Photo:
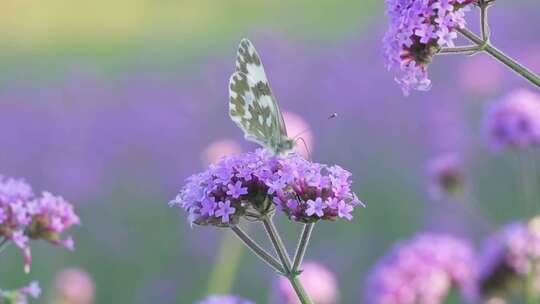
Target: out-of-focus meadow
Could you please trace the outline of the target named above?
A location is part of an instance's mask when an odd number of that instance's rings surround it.
[[[246,152],[256,147],[244,141],[240,130],[227,118],[227,86],[240,38],[249,37],[257,47],[282,110],[300,115],[307,123],[313,136],[312,156],[315,161],[341,165],[354,173],[354,190],[369,207],[355,210],[353,221],[318,224],[307,258],[327,265],[338,276],[342,303],[360,303],[361,287],[371,266],[397,240],[410,237],[417,231],[446,231],[478,242],[488,234],[484,220],[496,225],[532,215],[533,207],[522,200],[517,152],[492,153],[481,130],[482,116],[487,104],[507,91],[529,85],[486,56],[438,56],[430,67],[433,89],[427,93],[416,92],[406,99],[385,68],[381,52],[381,39],[387,25],[382,1],[278,1],[142,1],[4,1],[0,14],[0,174],[24,178],[37,189],[46,189],[73,201],[83,225],[74,229],[77,250],[73,253],[48,246],[35,245],[32,275],[23,274],[20,252],[11,246],[0,259],[0,286],[11,289],[25,284],[32,278],[39,280],[46,293],[38,303],[47,303],[56,273],[69,266],[87,270],[96,282],[96,303],[191,303],[211,292],[232,292],[266,304],[273,274],[248,251],[241,254],[236,275],[210,280],[221,241],[230,232],[209,227],[190,227],[182,211],[167,207],[188,175],[205,169],[205,149],[215,141],[225,139],[236,142]],[[493,43],[540,73],[540,44],[537,21],[540,16],[537,0],[499,2],[492,10]],[[428,198],[425,164],[432,158],[448,152],[457,153],[465,165],[466,180],[476,199],[465,208]],[[282,218],[278,223],[292,249],[299,227]],[[337,119],[326,119],[333,112],[339,113]]]

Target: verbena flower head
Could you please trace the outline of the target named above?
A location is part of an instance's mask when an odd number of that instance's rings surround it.
[[[28,297],[37,298],[41,295],[41,290],[37,282],[32,282],[27,286],[14,291],[6,291],[0,290],[0,304],[28,304]]]
[[[378,262],[368,277],[365,287],[365,304],[441,304],[452,288],[457,288],[468,295],[472,292],[475,278],[475,264],[473,251],[468,243],[460,239],[447,235],[425,233],[417,236],[411,240],[398,243],[391,251]]]
[[[72,250],[75,246],[72,238],[61,239],[61,234],[67,229],[76,224],[81,224],[78,216],[74,213],[73,206],[61,197],[53,195],[47,192],[38,197],[34,195],[30,186],[21,180],[9,178],[4,178],[0,176],[0,236],[15,243],[23,251],[25,266],[25,270],[29,272],[29,266],[31,262],[31,254],[29,244],[29,239],[42,239],[50,242],[56,245],[61,245]]]
[[[302,270],[303,270],[299,277],[302,284],[306,290],[315,304],[336,304],[339,300],[339,290],[337,280],[334,274],[321,264],[313,261],[306,261],[303,265]],[[289,281],[283,277],[277,277],[274,283],[273,290],[270,303],[275,304],[300,304],[298,298]]]
[[[427,168],[429,181],[429,188],[428,190],[431,197],[436,200],[439,200],[446,197],[453,197],[460,194],[463,190],[464,184],[464,179],[460,162],[458,158],[455,154],[444,154],[430,161]]]
[[[465,26],[464,14],[469,9],[469,5],[477,2],[477,0],[386,0],[387,14],[390,18],[389,28],[383,40],[387,68],[398,71],[401,75],[396,80],[400,85],[405,95],[409,94],[410,89],[423,90],[428,90],[432,84],[427,75],[427,68],[433,57],[443,46],[453,47],[457,34],[454,29]]]
[[[524,221],[520,221],[508,224],[497,233],[489,238],[485,243],[480,256],[480,266],[478,282],[478,293],[480,297],[488,298],[494,295],[506,294],[512,286],[520,286],[512,283],[523,281],[531,271],[532,267],[536,267],[536,280],[535,285],[538,286],[538,293],[540,293],[540,216],[528,222]]]
[[[351,212],[360,202],[351,190],[350,173],[338,166],[328,166],[307,161],[298,154],[292,152],[286,156],[273,156],[260,149],[252,153],[225,157],[206,171],[189,177],[186,185],[170,205],[178,205],[187,211],[190,222],[201,225],[227,226],[237,224],[242,216],[257,217],[271,211],[275,206],[293,220],[304,222],[314,222],[321,219],[332,220],[339,218],[352,219]]]
[[[256,304],[253,302],[236,296],[230,295],[212,295],[214,296],[209,296],[209,297],[196,303],[197,304]]]
[[[494,149],[499,150],[503,148],[512,147],[521,148],[540,143],[540,95],[525,89],[518,89],[508,94],[498,101],[492,104],[488,110],[484,120],[484,130]]]

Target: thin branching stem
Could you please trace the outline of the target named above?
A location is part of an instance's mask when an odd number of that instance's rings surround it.
[[[490,4],[486,2],[482,2],[480,5],[480,25],[482,36],[482,40],[485,42],[489,42],[490,38],[490,31],[488,19],[488,9],[490,5]]]
[[[529,262],[531,264],[529,265],[530,269],[526,276],[524,289],[525,297],[525,303],[528,304],[534,304],[538,303],[537,289],[535,284],[536,280],[536,262],[531,259]]]
[[[296,293],[301,303],[302,304],[314,304],[300,281],[297,273],[291,271],[291,262],[285,246],[276,228],[271,215],[268,215],[263,218],[262,222],[269,237],[273,245],[275,250],[280,258],[282,262],[283,268],[287,269],[284,275],[288,279]]]
[[[271,215],[268,215],[263,218],[262,222],[264,226],[268,236],[273,245],[276,252],[287,274],[291,274],[291,262],[286,248],[276,228]]]
[[[294,258],[293,267],[292,265],[292,270],[293,274],[298,272],[301,265],[307,249],[313,229],[315,224],[313,223],[307,223],[306,225],[305,223],[297,246]]]
[[[272,267],[275,270],[280,273],[285,274],[285,270],[277,259],[270,254],[257,243],[238,226],[234,225],[230,227],[230,228],[242,242],[262,260]]]
[[[468,46],[452,47],[445,47],[440,49],[439,54],[473,54],[478,52],[482,50],[481,49],[478,45],[466,45]]]
[[[9,239],[7,238],[3,238],[1,242],[0,243],[0,253],[2,253],[9,244]]]

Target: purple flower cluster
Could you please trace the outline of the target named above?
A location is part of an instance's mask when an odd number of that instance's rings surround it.
[[[37,298],[41,295],[41,290],[37,282],[32,282],[27,286],[14,291],[6,291],[0,290],[0,304],[8,303],[19,304],[28,304],[28,297]]]
[[[410,89],[423,90],[428,90],[432,84],[427,75],[427,67],[436,53],[444,46],[454,47],[454,41],[457,37],[455,27],[463,27],[466,23],[464,18],[465,12],[469,9],[469,5],[477,2],[477,0],[386,0],[388,8],[387,14],[390,18],[390,26],[383,40],[384,44],[384,53],[387,63],[387,68],[399,71],[402,75],[395,79],[400,85],[405,95],[409,94]]]
[[[189,212],[189,222],[201,225],[227,226],[238,223],[243,215],[254,217],[263,215],[275,206],[293,220],[303,222],[314,222],[321,219],[332,220],[338,218],[352,219],[351,211],[361,202],[351,190],[350,173],[338,166],[330,166],[309,162],[294,152],[284,156],[273,156],[259,148],[256,152],[222,158],[218,163],[211,165],[207,171],[189,177],[186,185],[171,203],[171,205],[178,205]]]
[[[38,197],[35,196],[30,186],[22,180],[0,177],[0,235],[5,241],[9,240],[14,242],[23,251],[25,260],[25,267],[27,270],[31,262],[31,256],[29,244],[29,239],[42,239],[50,242],[56,245],[60,245],[72,250],[74,249],[74,243],[72,238],[61,239],[61,234],[73,225],[77,225],[81,223],[78,217],[74,212],[72,205],[59,196],[55,196],[47,192]]]
[[[365,304],[437,304],[442,303],[452,287],[456,287],[469,296],[474,286],[475,274],[475,265],[473,249],[466,242],[452,236],[425,233],[417,236],[411,240],[399,243],[381,260],[377,263],[368,278],[365,288]]]
[[[494,149],[499,150],[506,147],[526,147],[530,145],[540,143],[540,95],[525,89],[518,89],[505,96],[499,101],[490,106],[484,120],[484,130]]]
[[[300,280],[313,302],[319,304],[335,304],[339,302],[339,292],[338,283],[336,277],[328,268],[321,264],[313,261],[307,261],[303,263],[302,272],[299,277]],[[297,296],[289,281],[284,277],[280,276],[275,280],[271,297],[270,303],[275,304],[300,304]]]
[[[496,234],[490,237],[484,244],[480,257],[478,285],[478,295],[486,298],[492,295],[502,293],[512,286],[512,282],[516,279],[524,279],[530,272],[532,267],[536,267],[536,281],[535,285],[539,286],[538,293],[540,293],[540,216],[528,222],[520,221],[509,224],[504,227]]]
[[[247,300],[241,298],[236,296],[230,295],[212,295],[214,296],[210,296],[205,299],[198,302],[196,303],[199,304],[254,304],[254,302]]]

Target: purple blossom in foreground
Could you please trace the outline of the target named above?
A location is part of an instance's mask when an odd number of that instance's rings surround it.
[[[319,304],[334,304],[338,303],[339,297],[339,290],[337,280],[334,274],[321,264],[313,261],[306,261],[302,267],[303,271],[299,277],[306,291],[310,296],[314,303]],[[291,285],[287,279],[283,277],[277,277],[273,285],[270,303],[275,304],[300,304],[297,296]]]
[[[488,110],[484,120],[484,130],[493,148],[497,150],[508,147],[514,147],[523,148],[540,142],[540,95],[525,89],[519,89],[510,93],[492,105]]]
[[[480,262],[478,284],[478,295],[484,298],[488,298],[494,295],[500,295],[508,292],[511,287],[520,287],[515,282],[523,281],[531,271],[532,267],[536,267],[536,279],[535,285],[538,286],[538,295],[540,292],[540,216],[528,222],[524,221],[520,221],[509,224],[504,227],[497,233],[486,240],[480,255]]]
[[[214,295],[212,296],[208,296],[210,297],[195,303],[198,304],[254,304],[254,302],[247,300],[241,298],[236,296],[230,295]]]
[[[459,288],[466,296],[471,296],[473,290],[475,278],[475,264],[473,250],[467,242],[449,235],[442,235],[425,233],[417,236],[411,240],[400,242],[384,257],[377,263],[368,278],[365,287],[365,304],[441,304],[452,288]]]
[[[243,215],[254,217],[266,213],[275,205],[292,220],[304,222],[314,222],[320,219],[333,220],[339,218],[352,219],[351,212],[360,202],[351,190],[350,173],[338,166],[328,166],[307,161],[297,153],[292,153],[286,156],[273,156],[260,149],[255,152],[226,157],[210,167],[207,171],[189,177],[185,186],[171,204],[180,206],[188,212],[190,222],[201,225],[227,226],[237,224]]]
[[[460,161],[456,155],[452,154],[445,154],[431,160],[428,164],[427,171],[429,180],[428,191],[433,200],[439,200],[448,197],[453,197],[459,194],[463,191],[464,183],[464,179]]]
[[[471,4],[476,3],[478,0],[386,0],[387,14],[390,18],[390,24],[383,40],[387,68],[398,71],[401,75],[396,80],[400,85],[404,94],[408,95],[411,89],[422,90],[428,90],[432,83],[428,78],[427,67],[436,53],[443,47],[454,47],[454,40],[458,37],[455,28],[465,26],[464,13],[469,10]]]
[[[3,239],[11,241],[23,251],[26,272],[31,262],[31,254],[29,244],[29,239],[42,239],[50,242],[56,245],[60,245],[72,250],[74,249],[74,243],[72,238],[61,239],[61,234],[73,225],[80,224],[78,216],[74,213],[73,206],[61,197],[45,192],[39,197],[34,196],[31,187],[23,181],[10,178],[5,178],[0,176],[0,235]]]
[[[25,304],[29,303],[28,301],[28,297],[37,298],[41,295],[41,290],[37,282],[32,282],[27,286],[14,291],[6,291],[0,290],[0,304]]]
[[[31,216],[27,207],[28,203],[34,196],[33,192],[30,186],[22,180],[19,179],[7,178],[0,176],[0,236],[14,242],[19,248],[25,248],[27,244],[28,238],[25,234],[24,231],[26,227],[31,221]]]

